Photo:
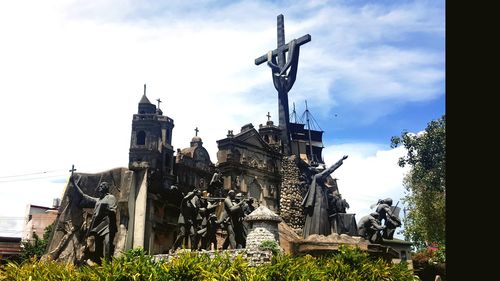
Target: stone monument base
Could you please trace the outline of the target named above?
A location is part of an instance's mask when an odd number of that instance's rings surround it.
[[[389,261],[399,257],[399,253],[391,247],[383,245],[370,243],[368,240],[358,236],[351,236],[344,234],[338,234],[334,233],[328,236],[320,235],[311,235],[305,239],[297,240],[293,242],[294,246],[294,254],[309,254],[315,256],[323,255],[337,251],[341,245],[347,245],[357,247],[367,252],[371,255],[379,257]]]

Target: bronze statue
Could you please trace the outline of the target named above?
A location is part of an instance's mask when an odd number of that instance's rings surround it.
[[[218,202],[215,203],[209,202],[207,198],[201,197],[201,206],[199,209],[199,215],[204,218],[200,224],[200,228],[197,232],[200,242],[201,240],[198,250],[204,249],[206,250],[210,250],[210,244],[214,242],[214,249],[217,249],[216,232],[218,224],[217,222],[217,218],[215,214],[216,210],[220,203]]]
[[[242,200],[238,201],[234,190],[230,190],[227,196],[224,201],[224,211],[219,221],[224,226],[227,231],[228,235],[223,245],[223,249],[226,249],[230,245],[232,249],[240,248],[244,248],[246,243],[246,235],[243,223],[244,214],[243,211],[243,206],[246,200]]]
[[[69,178],[72,184],[88,204],[94,207],[91,222],[85,237],[87,241],[93,241],[95,248],[95,262],[99,263],[101,258],[109,260],[113,256],[114,248],[113,240],[117,231],[116,218],[117,201],[115,197],[109,193],[109,184],[106,182],[101,182],[97,189],[99,196],[98,198],[90,196],[84,193],[74,179],[73,175]],[[87,248],[91,247],[87,244]]]
[[[393,211],[392,204],[392,198],[387,198],[382,200],[382,199],[377,202],[377,207],[376,211],[380,216],[380,221],[384,220],[384,224],[386,228],[383,231],[382,237],[385,239],[392,239],[396,228],[402,225],[401,221]],[[396,205],[394,209],[397,207]]]
[[[343,161],[349,156],[345,155],[343,158],[327,169],[320,172],[319,166],[317,169],[311,168],[312,174],[309,188],[302,202],[306,218],[302,236],[305,238],[312,234],[316,234],[328,236],[331,232],[331,228],[329,220],[327,190],[328,188],[325,183],[327,177],[343,164]]]
[[[197,232],[197,226],[198,206],[196,206],[197,201],[195,197],[196,197],[197,191],[191,191],[182,199],[180,208],[180,212],[178,220],[179,228],[179,233],[176,238],[171,249],[171,252],[175,251],[178,248],[180,248],[184,241],[184,247],[187,248],[189,240],[191,243],[191,248],[195,249],[197,244]]]
[[[379,213],[375,212],[361,218],[358,224],[358,235],[368,240],[373,243],[379,243],[383,240],[379,231],[387,228],[381,224],[379,218],[380,218]]]
[[[300,46],[312,40],[309,34],[293,40],[285,45],[284,20],[283,15],[278,15],[277,20],[277,48],[254,60],[256,65],[266,62],[272,71],[273,83],[278,93],[279,105],[279,126],[282,131],[280,136],[283,147],[282,153],[287,156],[291,154],[290,139],[288,93],[292,87],[296,79]],[[288,57],[286,60],[286,53],[288,53]]]

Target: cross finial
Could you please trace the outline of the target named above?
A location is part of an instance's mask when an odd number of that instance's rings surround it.
[[[71,172],[71,176],[73,176],[74,171],[76,171],[75,167],[74,169],[74,164],[72,164],[72,166],[71,170],[68,170]]]
[[[158,109],[160,109],[160,103],[162,102],[159,97],[156,101],[158,102]]]
[[[270,113],[268,112],[266,116],[268,117],[268,121],[270,121],[270,117],[271,117]]]
[[[146,95],[146,84],[144,84],[144,95]]]
[[[195,136],[197,136],[199,131],[198,127],[196,127],[195,130]]]

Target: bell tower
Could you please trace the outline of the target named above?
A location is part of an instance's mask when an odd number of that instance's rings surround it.
[[[129,154],[129,169],[134,170],[148,168],[151,173],[157,173],[161,176],[169,178],[173,178],[173,167],[174,161],[173,157],[172,134],[174,124],[174,120],[164,115],[160,107],[161,100],[157,98],[158,107],[150,102],[146,95],[146,84],[144,84],[144,93],[138,104],[138,113],[133,115],[130,147]]]

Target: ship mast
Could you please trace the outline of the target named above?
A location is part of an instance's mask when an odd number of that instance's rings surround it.
[[[310,126],[309,112],[307,103],[307,99],[305,102],[306,106],[306,110],[305,110],[307,126],[309,142],[310,161],[311,166],[314,162],[315,162],[313,158],[312,142]]]

